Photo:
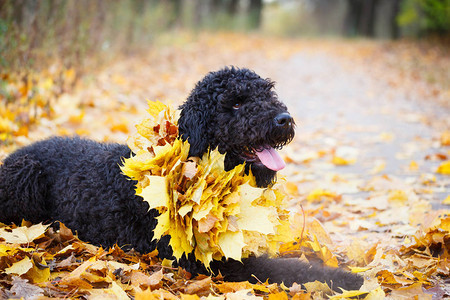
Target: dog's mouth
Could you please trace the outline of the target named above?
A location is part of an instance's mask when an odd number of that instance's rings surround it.
[[[241,156],[246,162],[254,164],[261,164],[270,169],[274,171],[278,171],[284,168],[286,165],[284,161],[278,153],[276,149],[268,145],[261,147],[248,149],[241,154]]]

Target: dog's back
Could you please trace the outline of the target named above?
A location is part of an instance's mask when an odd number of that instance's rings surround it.
[[[17,151],[6,158],[0,169],[0,221],[20,224],[23,219],[36,223],[43,222],[61,221],[71,228],[77,229],[81,237],[89,241],[97,241],[104,245],[112,245],[122,239],[119,233],[114,229],[121,218],[126,218],[132,215],[145,215],[149,209],[143,201],[132,201],[135,196],[134,183],[126,178],[121,172],[119,166],[123,157],[128,157],[131,152],[126,145],[100,143],[79,138],[68,138],[56,137],[32,144]]]

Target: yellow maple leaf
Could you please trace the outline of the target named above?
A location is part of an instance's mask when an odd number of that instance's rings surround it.
[[[330,191],[323,189],[315,189],[309,193],[306,199],[311,202],[317,202],[325,200],[335,200],[339,198],[340,196]]]
[[[448,195],[443,201],[442,203],[448,205],[450,205],[450,195]]]
[[[402,284],[398,282],[398,281],[394,274],[387,270],[380,270],[382,271],[377,272],[376,276],[378,280],[379,283],[383,286],[388,286],[393,288],[397,288],[402,286]]]
[[[149,209],[156,208],[164,207],[168,205],[169,201],[167,177],[153,176],[148,175],[146,176],[149,180],[149,185],[142,189],[141,193],[137,193],[137,195],[141,196],[144,200],[149,203]]]
[[[85,112],[83,109],[81,112],[75,115],[70,115],[68,121],[73,124],[76,125],[82,124],[83,120],[85,116]]]
[[[447,232],[448,233],[450,233],[450,216],[447,216],[447,217],[440,219],[440,224],[436,227],[443,230]]]
[[[5,269],[5,273],[8,274],[22,275],[28,272],[33,266],[33,264],[30,258],[28,257],[26,257],[21,260],[13,264],[12,266]]]
[[[168,108],[165,104],[159,101],[153,101],[147,100],[149,107],[147,110],[147,111],[153,118],[157,118],[161,112],[162,112]]]
[[[298,195],[299,193],[299,192],[297,184],[288,181],[288,182],[285,183],[285,187],[287,191],[287,193],[291,194],[292,195]]]
[[[333,156],[332,161],[333,164],[337,166],[341,166],[353,164],[355,163],[355,160],[353,159],[346,159],[342,157],[337,156]]]
[[[140,123],[136,125],[137,133],[128,138],[127,143],[130,149],[136,154],[141,154],[150,151],[154,151],[156,147],[163,146],[174,141],[178,135],[178,131],[177,122],[178,124],[179,111],[170,109],[171,108],[160,102],[156,102],[148,101],[150,118],[144,120]]]
[[[343,291],[343,293],[341,294],[329,297],[330,300],[351,299],[354,298],[359,300],[359,296],[365,296],[369,294],[368,292],[364,291]],[[364,297],[363,299],[365,299]]]
[[[35,283],[42,283],[47,281],[50,277],[50,269],[47,265],[46,261],[42,258],[39,263],[39,266],[36,265],[36,261],[35,259],[32,267],[27,273],[27,277],[28,277]],[[32,256],[35,257],[35,255]]]
[[[243,233],[239,231],[240,232],[226,232],[219,235],[218,240],[218,244],[225,257],[231,258],[237,260],[241,261],[242,252],[242,248],[245,246]]]
[[[436,172],[445,175],[450,175],[450,160],[448,160],[444,162],[437,168]]]
[[[390,202],[397,203],[402,205],[406,203],[408,200],[408,196],[406,192],[402,190],[393,190],[389,192],[388,199]]]
[[[319,242],[324,243],[329,245],[333,243],[332,242],[331,238],[326,230],[320,221],[315,218],[310,218],[311,221],[308,221],[307,227],[309,233],[314,235],[317,239]]]
[[[265,207],[258,206],[252,205],[252,202],[261,197],[263,190],[259,188],[252,187],[248,184],[240,185],[240,212],[237,216],[238,218],[237,222],[239,227],[241,230],[256,231],[265,234],[275,234],[274,225],[270,218],[273,213],[269,208]]]
[[[8,256],[13,250],[14,252],[15,247],[1,243],[0,246],[0,257],[4,256]]]
[[[370,267],[355,267],[349,266],[350,269],[352,273],[359,273],[367,271],[371,269]]]
[[[20,276],[25,274],[27,278],[31,279],[32,282],[36,283],[40,283],[44,282],[48,280],[50,276],[50,270],[47,265],[44,259],[40,259],[39,256],[38,254],[34,254],[32,259],[27,256],[21,260],[12,264],[12,265],[3,271],[7,274],[12,274]],[[40,266],[36,266],[36,260],[40,260],[39,265]]]
[[[410,162],[409,166],[409,170],[412,171],[417,171],[419,168],[419,166],[416,161],[415,162],[414,160]]]
[[[40,224],[33,225],[29,227],[24,226],[15,228],[10,231],[7,231],[6,228],[0,228],[0,238],[2,238],[8,243],[27,244],[40,237],[43,236],[49,225],[44,225]]]
[[[271,300],[288,300],[288,296],[287,296],[286,292],[282,291],[280,292],[278,292],[269,294],[269,295],[268,299]]]
[[[329,287],[327,283],[319,282],[320,281],[315,281],[313,282],[308,282],[303,284],[308,292],[310,293],[315,292],[320,292],[326,294],[331,294],[332,292],[331,288]]]
[[[159,239],[164,235],[170,230],[170,222],[171,224],[170,212],[168,211],[165,212],[160,214],[157,218],[158,222],[157,226],[154,231],[154,239]]]
[[[440,141],[442,146],[450,146],[450,131],[445,131],[441,133]]]
[[[384,300],[386,295],[385,294],[385,293],[381,287],[379,287],[369,292],[369,294],[363,299],[368,300]]]
[[[139,290],[136,292],[135,299],[138,300],[154,300],[167,299],[169,300],[178,299],[177,297],[169,292],[162,289],[160,289],[153,291],[149,288],[150,289],[143,290]]]
[[[249,289],[253,287],[253,285],[247,281],[242,281],[244,282],[223,282],[219,284],[216,285],[216,286],[220,292],[221,293],[228,293],[233,292],[244,289]]]
[[[310,246],[313,251],[317,254],[319,258],[321,258],[325,265],[332,267],[338,267],[338,263],[337,259],[330,250],[326,246],[322,246],[315,235],[313,233],[313,240],[311,241],[307,241],[306,244]]]

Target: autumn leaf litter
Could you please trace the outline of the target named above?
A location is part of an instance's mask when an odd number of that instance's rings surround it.
[[[354,173],[341,171],[361,163],[359,148],[344,143],[313,145],[306,140],[323,140],[323,132],[305,133],[282,151],[288,166],[282,174],[278,187],[285,197],[293,240],[282,238],[276,249],[282,255],[313,261],[321,261],[327,265],[344,267],[364,275],[365,283],[361,291],[351,291],[333,295],[334,300],[355,297],[370,299],[419,297],[425,299],[437,299],[450,296],[449,283],[450,218],[448,208],[449,194],[438,209],[432,207],[431,197],[435,192],[448,191],[450,133],[448,129],[439,128],[432,142],[437,151],[423,154],[424,161],[409,161],[404,171],[411,176],[400,176],[387,172],[390,162],[382,159],[371,162],[371,171],[362,177]],[[46,225],[24,223],[19,226],[3,225],[0,231],[1,296],[28,299],[43,297],[142,299],[318,299],[333,293],[321,283],[309,283],[303,289],[298,285],[290,287],[265,283],[230,283],[204,276],[193,278],[183,270],[171,268],[166,261],[159,261],[155,253],[141,254],[123,251],[118,247],[104,249],[81,241],[63,224],[58,232]],[[231,63],[253,67],[260,73],[274,74],[276,69],[298,51],[310,53],[318,50],[328,54],[335,45],[328,43],[281,40],[271,41],[253,37],[239,40],[234,34],[202,37],[183,51],[185,55],[174,55],[181,49],[168,47],[151,50],[146,57],[124,59],[99,74],[96,82],[87,89],[75,89],[69,93],[63,93],[48,113],[43,102],[38,102],[38,119],[21,130],[13,115],[24,108],[11,109],[2,120],[2,138],[13,140],[0,149],[3,156],[19,146],[53,134],[81,134],[100,140],[124,141],[133,133],[136,120],[148,118],[145,99],[161,100],[173,107],[180,103],[194,83],[208,71]],[[166,147],[175,141],[175,127],[163,128],[167,134],[155,140],[135,139],[134,146],[142,149],[144,145],[154,147],[153,154],[139,153],[144,156],[158,154],[158,143],[164,153],[171,151],[171,158],[179,157],[184,163],[174,167],[164,163],[160,174],[137,174],[142,178],[157,176],[163,179],[174,168],[187,178],[197,176],[198,167],[185,161],[186,146],[178,142],[176,153]],[[338,44],[345,70],[346,56],[350,55],[360,62],[368,58],[377,46],[369,43],[357,45],[351,49],[344,44]],[[237,258],[241,253],[219,247],[212,253],[198,253],[198,257],[206,262],[219,254]],[[196,226],[206,233],[217,220],[217,215],[206,214]],[[261,243],[260,236],[243,246],[251,252],[267,251],[267,244]],[[388,143],[397,137],[388,132],[378,132],[373,135],[370,142]],[[403,89],[411,79],[404,82],[389,68],[392,88]],[[163,199],[158,207],[164,211],[171,200]],[[433,169],[423,172],[423,163],[433,163]],[[179,241],[190,235],[184,226]],[[39,85],[43,89],[56,83],[48,81]],[[383,64],[374,60],[375,69],[382,70]],[[167,65],[176,66],[177,72],[168,72]],[[274,42],[279,43],[279,51],[271,51]],[[193,246],[185,244],[180,248],[187,252]],[[176,115],[171,115],[172,125],[176,127]],[[28,86],[17,89],[18,96]],[[414,149],[420,149],[421,141],[417,141]],[[70,70],[64,74],[72,81]],[[146,132],[144,127],[138,128],[136,132]],[[183,184],[183,176],[174,181]],[[145,182],[139,191],[145,194]],[[153,66],[151,75],[146,69]]]

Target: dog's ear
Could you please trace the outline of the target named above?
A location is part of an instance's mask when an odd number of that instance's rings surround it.
[[[184,140],[188,140],[190,147],[189,156],[202,157],[203,154],[207,152],[210,148],[213,149],[217,145],[212,145],[214,138],[208,133],[208,128],[211,128],[212,124],[210,124],[211,112],[206,109],[202,110],[197,106],[188,101],[180,107],[181,111],[180,117],[178,123],[180,137]]]

